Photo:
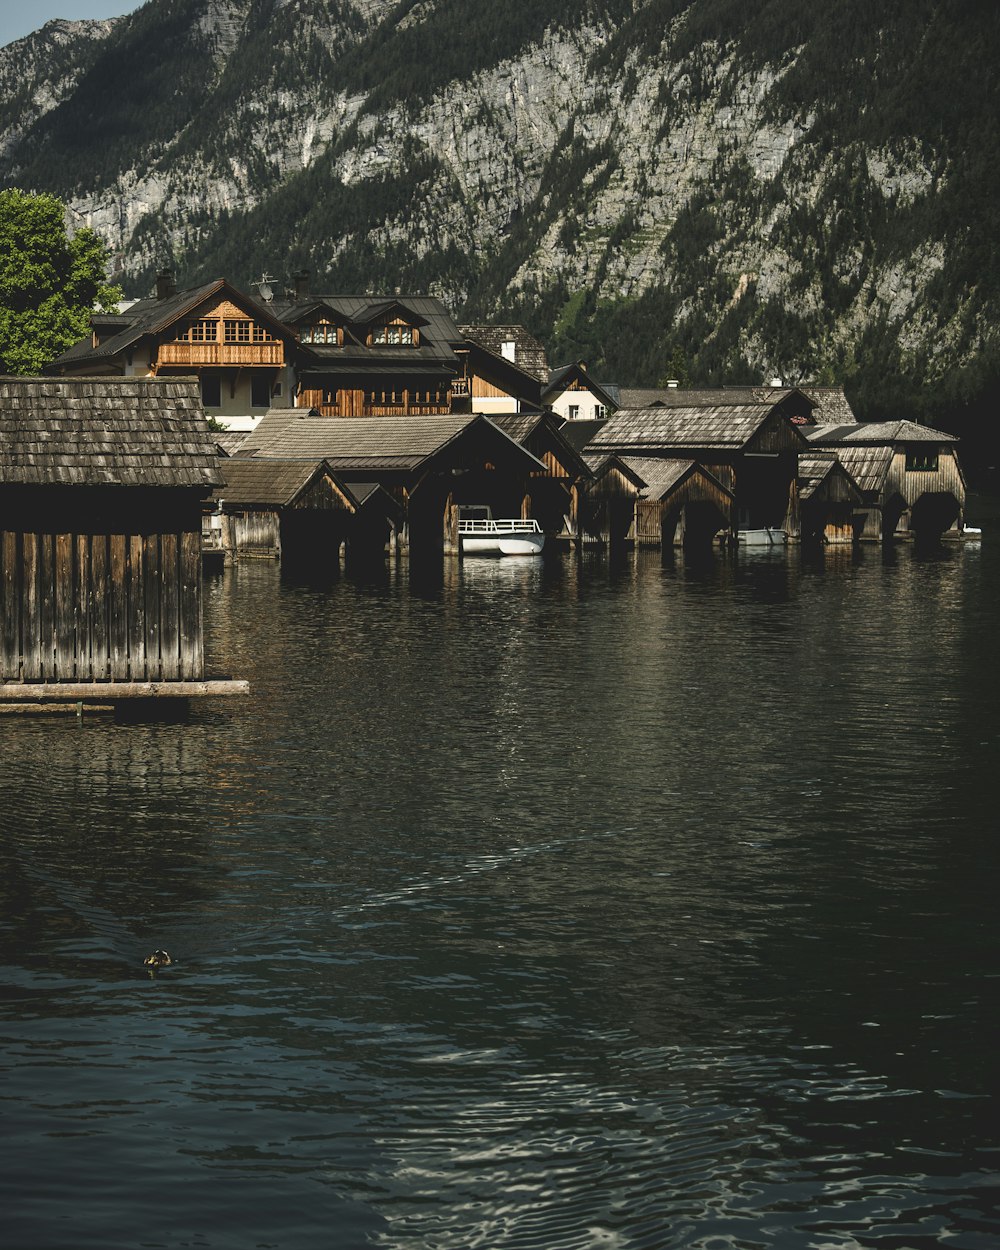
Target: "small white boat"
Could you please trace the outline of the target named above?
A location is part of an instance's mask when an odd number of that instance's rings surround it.
[[[782,529],[765,527],[758,529],[742,529],[737,531],[737,540],[739,545],[756,546],[778,546],[785,545],[788,540],[787,532]]]
[[[545,544],[545,536],[536,519],[494,519],[489,506],[462,506],[460,510],[458,528],[463,553],[475,555],[540,555]]]

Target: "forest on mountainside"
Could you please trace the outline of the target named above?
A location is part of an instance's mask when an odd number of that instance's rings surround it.
[[[911,416],[971,438],[979,461],[1000,455],[1000,262],[993,240],[995,206],[1000,200],[1000,9],[988,0],[839,0],[835,6],[803,6],[790,0],[507,0],[406,0],[386,7],[344,0],[159,0],[118,23],[101,44],[88,43],[71,89],[26,131],[0,144],[0,184],[57,192],[112,243],[128,293],[146,293],[156,267],[169,262],[185,284],[224,274],[239,284],[310,268],[316,289],[425,291],[444,297],[459,320],[519,319],[547,344],[553,364],[581,358],[604,380],[646,385],[678,373],[698,384],[737,383],[769,377],[844,384],[861,416]],[[24,83],[0,103],[0,137],[26,98]]]

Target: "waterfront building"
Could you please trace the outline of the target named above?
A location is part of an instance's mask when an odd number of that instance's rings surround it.
[[[0,688],[0,702],[34,699],[116,699],[157,694],[230,693],[234,687],[206,689],[202,628],[201,518],[204,499],[222,480],[218,458],[202,412],[198,386],[192,379],[72,379],[0,378]]]

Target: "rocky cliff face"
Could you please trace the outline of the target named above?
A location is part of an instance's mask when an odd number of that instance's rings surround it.
[[[848,382],[875,416],[905,396],[911,412],[919,385],[981,387],[997,357],[998,265],[984,242],[997,187],[997,88],[973,66],[995,63],[1000,26],[993,6],[956,0],[915,0],[911,5],[845,0],[830,14],[807,14],[790,0],[767,0],[749,25],[738,0],[558,0],[546,8],[518,0],[501,5],[462,0],[170,0],[111,23],[57,23],[0,53],[0,176],[5,184],[54,191],[107,239],[131,294],[147,289],[153,268],[169,258],[184,280],[224,274],[242,282],[308,265],[322,284],[343,289],[420,288],[445,296],[462,316],[520,318],[548,341],[555,356],[581,355],[624,381],[653,381],[682,364],[696,381],[743,381],[771,377]]]

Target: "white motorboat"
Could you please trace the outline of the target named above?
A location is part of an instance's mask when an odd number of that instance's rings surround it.
[[[463,506],[460,510],[458,528],[463,554],[476,555],[540,555],[545,544],[545,536],[536,519],[494,519],[489,506]]]
[[[787,532],[782,529],[765,527],[758,529],[742,529],[737,531],[737,540],[739,545],[754,546],[778,546],[785,545],[788,540]]]

